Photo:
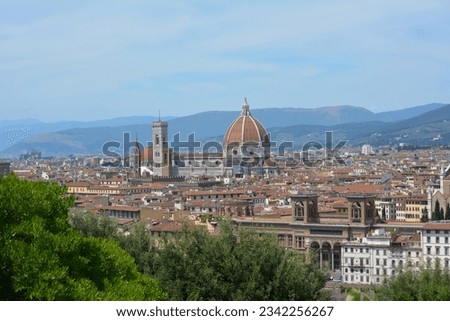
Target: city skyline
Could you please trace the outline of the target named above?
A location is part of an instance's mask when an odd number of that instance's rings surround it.
[[[5,1],[0,16],[0,103],[4,119],[37,118],[44,121],[105,119],[129,115],[164,115],[179,116],[212,110],[235,110],[247,95],[253,108],[278,107],[314,107],[340,105],[362,106],[376,112],[405,108],[429,103],[450,101],[450,58],[446,54],[450,48],[450,40],[446,36],[450,30],[450,4],[444,1],[396,3],[385,1],[306,2],[286,1],[282,3],[248,1],[243,4],[230,4],[223,1],[211,3],[204,1],[153,3],[142,1],[127,3],[99,1],[95,2],[59,3],[44,1],[38,3]]]

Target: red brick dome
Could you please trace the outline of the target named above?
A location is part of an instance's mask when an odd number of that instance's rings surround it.
[[[225,134],[223,143],[225,147],[226,146],[232,143],[241,145],[242,143],[251,142],[257,143],[261,145],[269,142],[269,137],[264,127],[256,118],[251,115],[247,101],[247,99],[245,99],[241,114],[229,127]]]

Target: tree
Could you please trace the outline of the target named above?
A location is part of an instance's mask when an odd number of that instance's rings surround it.
[[[84,236],[89,236],[105,238],[113,239],[117,239],[117,234],[118,228],[117,224],[109,218],[107,214],[103,213],[99,214],[95,214],[89,210],[72,209],[69,214],[69,223],[76,229],[82,232]]]
[[[450,275],[448,270],[442,270],[438,262],[434,268],[423,268],[418,271],[415,271],[410,268],[394,277],[386,280],[384,284],[375,288],[375,300],[398,301],[446,301],[450,300]]]
[[[440,215],[441,213],[440,208],[440,204],[438,200],[436,200],[435,205],[435,209],[432,215],[432,219],[433,221],[438,220],[440,220]]]
[[[445,220],[450,220],[450,205],[448,202],[447,205],[445,213]]]
[[[118,225],[105,214],[96,214],[91,211],[79,210],[73,210],[70,214],[70,221],[71,225],[82,232],[85,237],[93,236],[116,240],[134,259],[139,271],[149,275],[154,275],[156,272],[156,258],[158,249],[156,240],[151,238],[143,222],[138,223],[128,229],[126,234],[118,232]]]
[[[383,205],[382,212],[382,220],[385,221],[386,221],[386,210],[384,206]]]
[[[204,230],[197,229],[184,231],[178,235],[164,240],[158,255],[158,263],[157,276],[163,289],[169,293],[170,299],[175,300],[315,300],[326,298],[323,289],[328,278],[327,272],[319,269],[303,253],[287,250],[279,246],[276,239],[267,235],[260,236],[257,232],[240,229],[236,232],[228,222],[222,222],[221,227],[221,234],[212,236]]]
[[[7,177],[0,177],[0,245],[2,249],[0,253],[0,300],[147,300],[164,299],[166,296],[155,280],[138,272],[132,257],[122,249],[116,241],[91,237],[83,237],[80,232],[72,228],[68,222],[68,211],[73,203],[73,198],[65,196],[66,190],[57,184],[19,180],[12,174]]]
[[[422,211],[422,215],[420,221],[420,222],[425,223],[429,221],[428,216],[428,212],[426,208],[425,207]]]

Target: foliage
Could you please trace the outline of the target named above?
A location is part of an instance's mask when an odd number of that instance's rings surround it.
[[[106,213],[95,215],[90,211],[88,210],[72,209],[69,214],[69,221],[72,226],[76,229],[82,232],[84,236],[90,236],[104,238],[110,238],[114,239],[117,233],[118,227],[116,223],[110,219]]]
[[[443,213],[443,209],[440,206],[440,204],[438,200],[436,200],[435,207],[435,209],[432,215],[432,219],[433,221],[438,220],[442,220],[444,217]]]
[[[450,300],[450,275],[448,271],[441,268],[438,263],[434,268],[423,268],[418,271],[415,271],[410,268],[400,273],[395,277],[386,280],[383,285],[375,288],[375,300],[398,301],[446,301]]]
[[[422,215],[420,221],[420,222],[425,223],[429,221],[428,216],[428,212],[426,208],[425,207],[422,211]]]
[[[2,249],[0,253],[0,300],[133,300],[164,299],[165,295],[160,289],[155,280],[138,272],[132,257],[113,240],[85,237],[68,224],[68,209],[73,205],[73,199],[65,196],[65,189],[57,184],[19,180],[13,175],[6,177],[0,177],[0,245]]]
[[[156,254],[157,256],[156,242],[150,238],[148,231],[145,227],[145,223],[141,222],[133,226],[123,233],[118,233],[118,225],[105,214],[96,214],[91,211],[72,210],[70,214],[70,221],[71,225],[82,232],[85,237],[93,236],[100,237],[117,241],[134,259],[139,271],[149,275],[154,275],[156,272]]]
[[[222,230],[219,235],[211,236],[206,231],[198,229],[192,230],[186,230],[173,238],[165,239],[158,257],[158,266],[157,275],[162,287],[169,293],[171,300],[316,300],[325,298],[322,290],[327,280],[327,273],[319,269],[300,252],[286,250],[280,247],[274,238],[267,236],[260,236],[253,232],[245,230],[239,230],[239,236],[234,232],[230,224],[223,222],[221,226]]]
[[[445,213],[445,218],[443,219],[447,220],[450,220],[450,205],[448,202],[447,205]]]
[[[180,233],[162,238],[151,237],[143,224],[137,224],[125,234],[112,233],[104,237],[116,239],[126,251],[132,255],[140,271],[158,279],[161,287],[168,293],[171,300],[315,300],[328,298],[323,289],[328,277],[327,272],[319,269],[302,253],[285,249],[279,246],[276,239],[268,235],[260,236],[254,232],[243,229],[236,233],[229,222],[219,221],[221,232],[217,235],[211,235],[204,229],[185,229]],[[91,213],[78,213],[74,215],[89,215],[95,217],[76,221],[83,223],[77,226],[86,234],[100,235],[105,231],[99,223],[103,218]]]

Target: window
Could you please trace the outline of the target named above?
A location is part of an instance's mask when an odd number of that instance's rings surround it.
[[[376,253],[376,255],[379,255],[379,250],[377,248]]]
[[[380,270],[378,267],[376,270],[376,275],[380,275]]]
[[[366,259],[366,264],[369,265],[369,259]]]
[[[431,255],[431,247],[428,246],[427,249],[427,255]]]
[[[377,257],[376,262],[377,267],[379,264],[380,266],[380,261]]]
[[[431,238],[429,235],[427,238],[427,243],[431,243]]]
[[[383,255],[386,255],[387,254],[386,250],[383,250]]]
[[[353,253],[353,248],[350,248],[351,253]]]
[[[383,265],[386,266],[387,264],[387,259],[384,259],[383,261]]]
[[[449,247],[445,247],[444,250],[444,255],[449,255]]]
[[[345,248],[345,252],[347,252],[347,248]]]
[[[440,238],[438,237],[436,237],[436,243],[440,243]]]
[[[440,246],[436,247],[436,255],[440,255],[440,247],[438,247]]]
[[[363,248],[360,248],[360,253],[363,253]]]
[[[448,237],[445,237],[445,243],[448,243]]]
[[[366,248],[366,253],[369,253],[369,248]]]

